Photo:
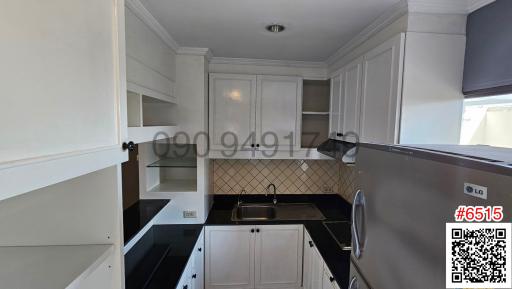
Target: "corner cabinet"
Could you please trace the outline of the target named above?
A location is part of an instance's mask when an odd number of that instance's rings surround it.
[[[275,288],[292,289],[301,288],[302,274],[302,255],[303,225],[263,225],[261,226],[207,226],[205,238],[206,255],[205,264],[205,288],[210,289],[217,288],[226,289],[230,288],[265,289]]]
[[[368,51],[358,58],[353,60],[332,75],[330,136],[353,142],[362,142],[392,144],[458,144],[462,117],[462,73],[464,61],[465,37],[461,35],[407,32],[399,34]]]
[[[211,150],[286,150],[300,148],[300,131],[302,96],[302,78],[286,76],[254,75],[228,74],[211,73],[209,91],[209,124],[210,146]]]
[[[404,38],[400,35],[384,43],[343,67],[339,73],[333,77],[333,81],[331,103],[336,107],[330,109],[341,113],[331,115],[331,134],[337,138],[353,142],[359,141],[366,142],[396,143],[398,125],[396,121],[399,117],[399,111],[398,107],[400,96],[399,90],[401,83],[402,59]]]

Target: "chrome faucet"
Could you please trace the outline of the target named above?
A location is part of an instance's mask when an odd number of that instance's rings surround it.
[[[273,188],[273,192],[274,196],[273,199],[273,203],[274,205],[277,204],[277,200],[276,187],[273,183],[271,183],[267,186],[266,190],[266,194],[264,195],[268,196],[267,195],[270,191],[271,186]]]
[[[238,206],[242,203],[241,199],[241,195],[244,193],[247,193],[245,189],[242,189],[238,196],[237,204]]]

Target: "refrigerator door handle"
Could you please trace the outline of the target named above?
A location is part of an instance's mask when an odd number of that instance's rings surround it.
[[[361,258],[364,249],[365,237],[365,224],[366,220],[365,211],[365,199],[364,194],[360,189],[355,194],[352,206],[352,229],[353,247],[352,245],[354,255],[357,259]],[[358,219],[362,217],[362,220]],[[359,214],[359,210],[361,210]]]
[[[359,289],[357,277],[354,276],[350,281],[348,289]]]

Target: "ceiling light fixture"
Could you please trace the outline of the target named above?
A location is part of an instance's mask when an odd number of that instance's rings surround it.
[[[266,26],[266,30],[268,30],[270,32],[277,33],[281,32],[285,30],[285,26],[280,24],[273,24]]]

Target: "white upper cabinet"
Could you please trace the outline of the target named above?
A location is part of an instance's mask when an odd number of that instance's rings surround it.
[[[257,226],[256,232],[255,253],[255,262],[257,265],[255,269],[255,288],[267,289],[288,288],[300,288],[302,277],[302,256],[303,250],[302,246],[303,234],[303,225],[271,225],[269,226]]]
[[[234,149],[235,144],[242,149],[251,149],[251,146],[255,144],[255,132],[256,90],[257,77],[252,75],[215,74],[210,74],[209,97],[209,122],[210,148],[216,150],[225,150]]]
[[[300,129],[301,109],[302,79],[298,77],[278,76],[265,76],[211,73],[209,90],[209,124],[210,146],[211,150],[234,150],[235,146],[239,150],[276,150],[300,147]]]
[[[82,0],[60,1],[27,1],[6,0],[0,13],[0,31],[3,40],[0,73],[2,81],[2,103],[0,107],[0,133],[2,140],[0,147],[0,200],[12,196],[39,188],[115,164],[127,159],[126,153],[122,152],[121,145],[126,136],[126,98],[124,40],[124,1]],[[19,182],[23,179],[30,179],[26,182]]]
[[[332,105],[339,105],[341,113],[338,118],[331,113],[331,125],[338,123],[338,132],[344,135],[337,138],[353,142],[397,143],[398,139],[400,112],[401,88],[404,36],[401,34],[382,44],[351,62],[341,69],[339,73],[331,79],[336,80],[341,77],[343,79],[339,96],[334,94],[337,88],[333,84],[333,98]],[[334,112],[338,107],[330,107]],[[339,104],[335,97],[339,98]]]
[[[464,59],[465,37],[461,35],[407,32],[407,38],[401,33],[372,49],[341,69],[339,73],[333,75],[332,80],[343,77],[342,90],[339,99],[344,102],[342,117],[343,129],[339,129],[344,135],[343,139],[354,142],[358,140],[349,132],[355,132],[359,137],[359,141],[364,142],[391,144],[459,144],[463,96],[461,90]],[[331,103],[331,111],[338,111],[337,87],[332,85],[333,99]],[[336,115],[331,113],[331,134],[336,126]]]
[[[401,88],[404,35],[399,35],[380,45],[364,55],[363,68],[363,81],[361,103],[361,114],[360,141],[364,142],[383,143],[393,144],[398,142],[400,111]]]
[[[268,149],[272,150],[276,148],[280,150],[285,149],[295,149],[300,148],[301,97],[302,93],[302,79],[298,77],[278,76],[257,76],[257,83],[256,127],[256,145],[262,149]]]
[[[174,93],[175,79],[175,52],[162,40],[128,8],[126,10],[126,45],[127,81],[129,90],[138,93],[159,99],[163,101],[176,102]]]
[[[361,94],[362,77],[363,67],[363,58],[359,58],[349,64],[344,69],[344,85],[343,89],[344,101],[344,112],[342,116],[343,120],[343,128],[342,133],[347,141],[358,141],[356,136],[360,134],[360,116]]]
[[[337,75],[331,79],[331,89],[330,112],[329,137],[338,139],[343,129],[343,123],[344,97],[342,89],[342,75]]]

